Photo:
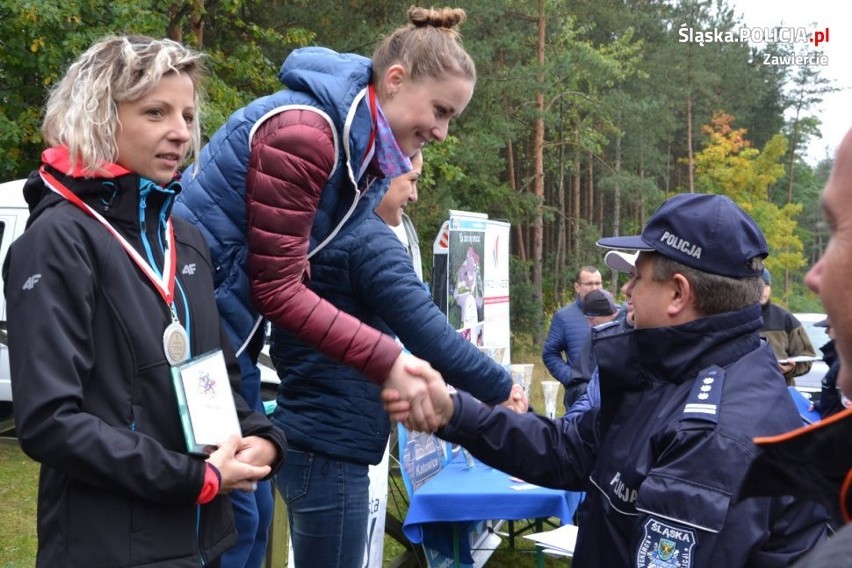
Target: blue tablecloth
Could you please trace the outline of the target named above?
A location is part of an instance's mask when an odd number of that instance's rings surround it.
[[[452,525],[440,524],[493,519],[515,520],[557,517],[564,523],[571,522],[581,498],[581,493],[537,487],[522,489],[530,484],[512,480],[506,473],[490,467],[476,460],[474,468],[468,468],[463,457],[459,455],[431,480],[414,492],[403,527],[404,535],[414,543],[426,543],[452,558]],[[470,550],[462,550],[462,560],[469,559]]]
[[[788,386],[788,390],[792,397],[803,420],[804,424],[811,424],[820,420],[821,418],[819,412],[810,409],[811,403],[795,386]]]

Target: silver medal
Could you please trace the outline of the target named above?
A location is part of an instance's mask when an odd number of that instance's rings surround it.
[[[165,329],[163,337],[163,343],[165,355],[171,365],[177,365],[187,360],[189,353],[189,338],[187,332],[180,323],[175,321],[173,322]]]

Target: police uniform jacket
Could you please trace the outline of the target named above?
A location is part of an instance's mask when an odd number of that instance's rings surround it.
[[[785,497],[748,499],[737,502],[734,497],[757,450],[751,438],[789,431],[801,423],[770,348],[760,338],[760,307],[755,305],[741,310],[711,316],[673,327],[641,330],[599,338],[594,345],[599,366],[602,402],[575,420],[549,421],[533,414],[512,414],[500,408],[489,409],[458,393],[453,418],[439,434],[449,441],[461,443],[486,463],[540,485],[587,492],[588,507],[579,531],[574,567],[627,567],[666,566],[674,568],[730,566],[763,568],[787,566],[825,537],[827,513],[822,506]]]
[[[592,407],[600,404],[600,391],[598,366],[593,352],[593,342],[596,338],[623,332],[633,331],[633,327],[627,323],[626,316],[616,320],[595,326],[591,330],[591,336],[584,346],[581,364],[572,369],[572,376],[589,377],[583,381],[583,393],[571,404],[566,405],[566,411],[565,418],[569,419],[573,416],[577,416],[585,412]]]

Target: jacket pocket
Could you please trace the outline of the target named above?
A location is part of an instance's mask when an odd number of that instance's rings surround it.
[[[656,517],[667,519],[717,534],[722,528],[729,509],[731,494],[720,489],[700,484],[684,479],[652,472],[644,480],[638,494],[636,505],[637,510]]]

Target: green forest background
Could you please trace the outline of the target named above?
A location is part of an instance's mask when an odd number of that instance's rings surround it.
[[[479,78],[472,103],[451,126],[449,140],[426,148],[424,174],[419,186],[420,201],[408,210],[419,230],[428,275],[432,242],[450,208],[481,212],[512,223],[512,330],[535,343],[546,331],[550,314],[574,296],[570,280],[579,265],[602,265],[602,251],[593,245],[599,237],[635,233],[664,198],[681,191],[727,193],[760,222],[770,244],[774,296],[793,311],[822,311],[818,299],[801,284],[804,273],[820,255],[828,236],[817,199],[830,169],[830,159],[814,165],[802,158],[809,141],[819,136],[819,103],[836,88],[813,66],[764,65],[764,53],[783,56],[815,49],[805,44],[700,43],[683,41],[679,29],[732,31],[740,26],[732,6],[720,1],[596,0],[472,0],[434,4],[464,7],[469,17],[461,28],[465,44],[478,66]],[[256,97],[280,89],[276,71],[291,49],[314,44],[369,55],[381,35],[404,23],[409,3],[374,0],[103,0],[0,0],[0,181],[23,177],[37,165],[43,145],[39,128],[46,93],[72,59],[100,37],[115,32],[140,33],[179,40],[209,53],[210,76],[202,119],[208,137],[232,112]],[[616,290],[616,276],[602,270],[611,290]]]

